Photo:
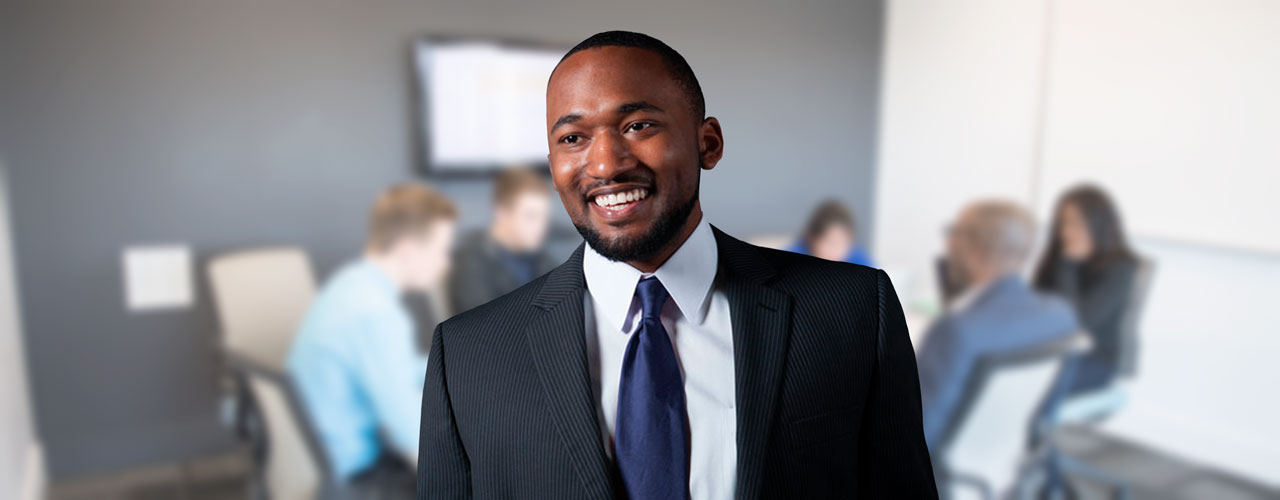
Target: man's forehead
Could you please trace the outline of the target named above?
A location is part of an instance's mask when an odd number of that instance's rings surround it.
[[[678,97],[678,88],[667,73],[660,56],[649,50],[625,47],[604,47],[584,50],[565,59],[552,75],[547,88],[547,115],[573,111],[594,111],[598,108],[612,108],[624,103],[638,101],[664,101],[671,97]]]

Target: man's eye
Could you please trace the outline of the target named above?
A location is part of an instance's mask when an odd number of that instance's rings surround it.
[[[631,124],[627,126],[627,131],[635,132],[643,130],[649,128],[653,126],[653,124],[648,122],[637,122]]]
[[[567,135],[561,138],[560,141],[561,143],[570,145],[575,144],[580,140],[580,136],[575,135]]]

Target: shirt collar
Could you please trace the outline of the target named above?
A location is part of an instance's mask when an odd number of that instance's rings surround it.
[[[1005,275],[987,282],[978,286],[970,286],[962,293],[954,299],[950,308],[952,313],[957,313],[968,309],[974,305],[980,298],[988,293],[988,291],[1011,280],[1017,281],[1017,277],[1012,275]]]
[[[661,282],[684,317],[693,324],[701,324],[705,318],[708,301],[718,267],[718,248],[710,227],[704,218],[676,252],[652,274]],[[583,261],[583,270],[588,289],[596,304],[617,331],[627,332],[626,326],[631,315],[639,311],[638,301],[633,302],[636,285],[641,278],[648,276],[625,262],[612,261],[599,254],[590,245],[586,245]]]
[[[378,290],[390,296],[399,297],[401,291],[391,276],[377,264],[367,257],[359,259],[355,265],[359,273]]]

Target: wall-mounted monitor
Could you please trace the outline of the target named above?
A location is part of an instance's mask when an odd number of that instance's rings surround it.
[[[426,171],[433,174],[484,173],[512,165],[545,165],[547,152],[545,116],[545,91],[548,78],[565,51],[557,47],[505,41],[430,37],[416,41],[413,54],[419,92],[421,144]]]

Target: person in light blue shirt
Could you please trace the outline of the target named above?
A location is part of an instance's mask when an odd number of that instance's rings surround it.
[[[828,200],[821,203],[816,207],[807,224],[803,235],[784,250],[813,256],[832,261],[853,263],[870,267],[874,267],[872,260],[857,240],[856,221],[853,215],[844,204],[836,200]]]
[[[379,197],[372,210],[365,255],[343,266],[328,280],[309,308],[294,339],[287,361],[287,371],[298,389],[336,477],[343,482],[356,484],[359,497],[399,497],[413,491],[412,463],[416,460],[421,396],[427,360],[417,347],[416,327],[401,298],[402,291],[426,290],[442,280],[449,266],[456,210],[449,200],[424,185],[407,184],[391,188]],[[386,494],[387,489],[400,489],[400,493]]]

